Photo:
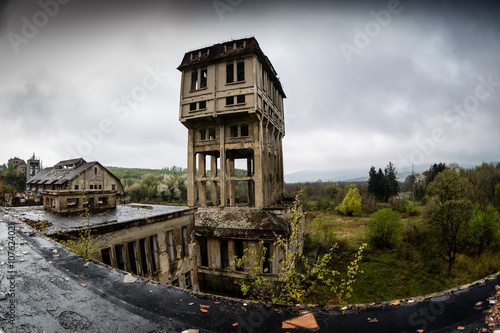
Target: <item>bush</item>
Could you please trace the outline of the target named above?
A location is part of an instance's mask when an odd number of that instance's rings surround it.
[[[368,225],[368,237],[371,245],[378,248],[389,248],[393,247],[397,240],[399,235],[399,230],[402,226],[400,214],[388,208],[384,208],[373,214]]]
[[[350,188],[340,205],[336,207],[336,210],[345,215],[350,216],[357,214],[361,212],[361,196],[358,189],[356,188]]]

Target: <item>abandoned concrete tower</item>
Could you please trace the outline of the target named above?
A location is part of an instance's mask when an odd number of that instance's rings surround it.
[[[276,236],[288,239],[291,231],[289,208],[282,205],[284,180],[282,140],[285,134],[283,100],[285,95],[277,74],[268,58],[264,55],[255,38],[251,37],[213,45],[186,53],[178,69],[182,72],[180,99],[180,120],[188,129],[188,156],[187,205],[197,207],[194,217],[197,248],[198,275],[200,286],[203,290],[230,290],[234,288],[234,279],[247,279],[247,269],[255,264],[248,262],[242,267],[236,267],[233,258],[242,258],[247,250],[252,253],[264,253],[268,260],[261,262],[261,268],[271,280],[278,278],[278,274],[282,269],[286,251],[302,250],[302,237],[283,248],[275,244]],[[261,243],[266,248],[266,252],[262,252]],[[299,227],[304,227],[303,220]]]
[[[180,104],[180,120],[188,129],[188,195],[187,202],[189,206],[210,206],[233,207],[241,204],[258,208],[268,207],[280,201],[283,191],[283,163],[282,140],[285,134],[283,102],[285,95],[276,72],[271,63],[261,50],[255,38],[252,37],[213,45],[186,53],[178,69],[182,72]],[[246,190],[237,200],[236,185],[243,185]],[[242,164],[247,174],[236,174],[235,169]],[[207,156],[210,156],[209,168],[207,168]]]

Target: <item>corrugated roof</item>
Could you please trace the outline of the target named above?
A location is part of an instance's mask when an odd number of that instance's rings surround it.
[[[70,181],[77,177],[80,174],[93,165],[98,162],[84,162],[76,167],[69,169],[57,169],[53,167],[46,168],[42,170],[30,179],[26,184],[63,184],[67,181]],[[64,165],[60,163],[55,165]]]

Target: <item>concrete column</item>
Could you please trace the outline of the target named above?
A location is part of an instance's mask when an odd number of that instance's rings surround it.
[[[220,127],[220,172],[219,176],[220,192],[220,206],[225,208],[227,201],[226,180],[227,174],[226,167],[227,163],[226,159],[225,142],[225,128],[224,124],[221,124]]]
[[[188,159],[187,164],[188,168],[187,177],[187,206],[195,206],[196,190],[195,178],[196,176],[196,156],[194,152],[194,136],[195,132],[194,129],[188,129]]]
[[[253,182],[254,181],[251,180],[247,181],[247,190],[248,204],[249,206],[253,206],[254,204],[254,189]],[[247,158],[247,176],[249,177],[253,176],[252,163],[253,158]]]
[[[228,180],[229,191],[229,195],[230,207],[234,207],[236,203],[235,200],[235,181],[233,180]],[[230,157],[229,157],[227,161],[228,169],[228,179],[233,176],[235,175],[235,167],[234,158]]]
[[[218,196],[217,181],[212,181],[211,186],[211,201],[214,206],[217,205],[218,201]],[[217,175],[217,156],[215,155],[211,155],[211,177],[216,177]]]
[[[265,145],[267,145],[264,139],[264,126],[263,121],[264,117],[262,116],[257,124],[255,124],[259,126],[254,126],[254,139],[255,137],[254,146],[254,182],[255,204],[255,208],[264,208],[264,199],[263,162],[264,164],[263,154],[265,151]]]

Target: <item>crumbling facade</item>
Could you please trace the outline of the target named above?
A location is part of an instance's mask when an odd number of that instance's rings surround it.
[[[283,99],[286,97],[276,72],[271,63],[261,50],[255,38],[252,37],[213,45],[186,53],[178,70],[182,71],[180,105],[180,121],[188,130],[188,206],[233,206],[241,205],[262,208],[276,204],[282,199],[283,187],[283,161],[282,140],[285,134]],[[247,193],[237,200],[236,185],[244,185]],[[241,163],[246,173],[237,175],[235,170]]]
[[[27,165],[25,161],[24,160],[17,157],[15,157],[8,160],[8,165],[13,167],[14,168],[15,168],[17,175],[26,175],[27,171]]]

